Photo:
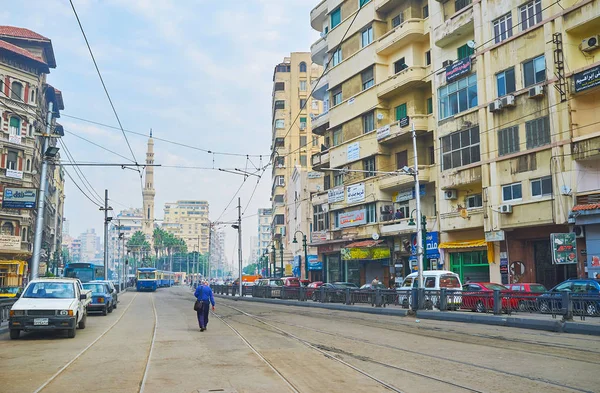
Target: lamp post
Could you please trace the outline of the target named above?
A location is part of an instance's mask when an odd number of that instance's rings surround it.
[[[298,230],[294,233],[293,241],[292,242],[293,244],[297,244],[298,242],[296,238],[296,234],[298,233],[302,234],[303,249],[304,253],[305,273],[305,279],[308,280],[309,271],[308,267],[307,250],[307,237],[302,231]]]
[[[270,273],[271,276],[275,277],[275,273],[276,257],[276,249],[274,243],[272,246],[272,256],[273,254],[272,263],[273,266]]]
[[[281,269],[281,277],[285,276],[284,275],[284,252],[283,243],[284,242],[280,241],[280,253],[281,263],[280,267]]]

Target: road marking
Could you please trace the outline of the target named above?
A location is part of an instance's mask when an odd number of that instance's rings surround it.
[[[154,294],[152,294],[151,298],[153,309],[155,320],[154,325],[154,329],[152,339],[148,356],[144,373],[143,378],[140,385],[139,393],[141,393],[144,391],[150,365],[151,357],[153,352],[156,335],[158,325],[158,321],[156,309],[154,301]]]
[[[70,361],[58,371],[36,390],[32,393],[38,393],[44,389],[64,371],[89,349],[98,341],[112,329],[123,317],[126,313],[135,299],[139,293],[136,293],[123,312],[115,322],[99,336],[91,343],[86,347]]]

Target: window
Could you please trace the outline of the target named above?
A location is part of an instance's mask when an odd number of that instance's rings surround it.
[[[14,227],[12,223],[10,222],[5,222],[2,226],[2,234],[5,235],[14,235]]]
[[[370,203],[365,206],[366,210],[366,219],[367,223],[375,223],[376,221],[376,203]]]
[[[430,146],[428,150],[429,156],[429,165],[434,165],[435,163],[435,148],[434,146]]]
[[[21,135],[21,119],[17,117],[14,116],[10,118],[9,124],[10,134],[13,135]]]
[[[367,133],[372,131],[375,129],[374,120],[374,112],[370,112],[362,116],[363,124],[363,133]]]
[[[275,164],[277,168],[281,168],[285,166],[285,157],[277,156],[275,159]]]
[[[28,127],[28,136],[32,137],[33,135],[33,126],[30,124]]]
[[[470,129],[456,132],[441,138],[442,148],[442,170],[446,170],[481,161],[480,160],[480,148],[479,144],[480,140],[479,131],[479,127],[477,126]]]
[[[333,212],[334,228],[339,228],[339,217],[340,211],[335,211]]]
[[[312,136],[312,146],[314,147],[318,146],[318,136]]]
[[[466,43],[465,45],[462,46],[457,48],[457,59],[463,59],[468,57],[474,54],[474,48],[469,47]]]
[[[31,91],[30,98],[30,102],[33,103],[35,102],[35,89],[32,89]]]
[[[26,171],[30,171],[31,169],[31,161],[32,160],[28,159],[26,161]]]
[[[281,129],[285,128],[285,121],[282,119],[276,119],[275,124],[276,129]]]
[[[431,51],[429,50],[425,52],[425,61],[426,65],[430,65],[431,63]]]
[[[324,187],[324,190],[329,190],[331,187],[331,179],[329,174],[325,174],[324,177],[323,183]]]
[[[524,83],[524,87],[526,87],[540,83],[546,81],[546,74],[545,59],[544,54],[538,57],[523,63]]]
[[[13,170],[17,170],[18,164],[17,165],[18,156],[17,152],[9,150],[8,152],[7,159],[6,168],[9,169]]]
[[[423,19],[425,19],[429,17],[429,10],[428,5],[425,5],[422,10]]]
[[[338,8],[331,13],[330,18],[330,24],[332,30],[334,28],[341,23],[341,8]]]
[[[275,100],[275,110],[281,109],[285,109],[285,101],[281,100],[277,100],[276,102]]]
[[[477,79],[476,74],[474,74],[449,84],[440,88],[438,92],[439,100],[439,110],[440,120],[449,117],[478,105],[477,94]]]
[[[514,67],[509,69],[508,69],[496,74],[497,85],[497,89],[498,97],[501,97],[508,94],[513,93],[516,89],[515,82]]]
[[[394,63],[394,70],[395,74],[396,74],[402,71],[407,68],[407,66],[405,62],[405,58],[402,58],[400,59]]]
[[[274,91],[281,91],[285,90],[285,83],[283,82],[275,82],[274,89]]]
[[[396,167],[397,169],[401,169],[408,165],[408,161],[407,150],[402,151],[398,152],[395,154],[396,158]]]
[[[341,47],[334,52],[332,62],[333,66],[335,66],[339,64],[342,60],[342,52]]]
[[[307,156],[305,155],[300,155],[300,164],[302,167],[306,167],[307,165]],[[305,145],[300,145],[303,146]]]
[[[285,223],[285,219],[283,214],[277,214],[279,215],[275,215],[275,220],[274,218],[275,224],[276,225],[284,225]]]
[[[376,175],[375,171],[376,171],[375,161],[375,157],[371,157],[364,160],[363,161],[363,170],[367,172],[364,172],[364,176],[365,178],[372,177]]]
[[[305,117],[300,117],[300,123],[299,121],[300,130],[302,131],[306,129],[307,125],[307,118]]]
[[[503,196],[503,201],[520,200],[522,197],[522,187],[520,181],[519,183],[515,183],[503,186],[502,188]]]
[[[455,12],[457,12],[462,9],[466,7],[472,3],[472,0],[456,0],[455,3]]]
[[[27,228],[22,228],[21,235],[21,239],[22,241],[26,241],[27,239]]]
[[[316,100],[312,100],[312,109],[316,111],[318,111],[319,107],[318,101]]]
[[[299,72],[307,72],[307,66],[305,62],[301,62],[299,65]]]
[[[332,92],[332,96],[333,106],[335,106],[341,103],[342,101],[342,90],[341,86],[338,87],[333,89]]]
[[[531,180],[531,193],[532,197],[540,197],[550,195],[552,195],[552,180],[551,176],[547,176],[542,178]]]
[[[307,137],[305,135],[301,135],[303,136],[300,136],[299,141],[300,145],[298,146],[301,148],[306,146],[307,144]]]
[[[432,114],[433,112],[433,108],[432,97],[429,97],[427,100],[427,114]]]
[[[307,81],[305,80],[301,80],[299,84],[299,90],[302,91],[306,91],[307,89]]]
[[[359,0],[359,8],[365,5],[366,4],[372,0]]]
[[[283,175],[280,175],[275,177],[275,185],[278,186],[285,186],[285,179]]]
[[[394,213],[398,213],[398,209],[400,218],[409,218],[410,216],[410,211],[408,202],[401,202],[403,203],[399,203],[396,207],[396,212]]]
[[[333,130],[333,146],[337,146],[341,144],[343,141],[343,135],[341,127],[340,129]]]
[[[467,196],[466,201],[466,208],[469,209],[482,207],[482,194],[477,194],[473,195]]]
[[[300,110],[304,110],[306,106],[306,101],[308,100],[304,99],[300,99]]]
[[[520,151],[519,150],[519,126],[507,127],[509,128],[500,129],[498,132],[498,153],[500,156]]]
[[[392,21],[392,28],[394,28],[400,25],[404,22],[403,13],[400,13],[400,14],[393,18]]]
[[[362,85],[362,89],[365,90],[373,86],[374,84],[373,67],[370,67],[361,73]]]
[[[23,87],[21,83],[14,81],[16,82],[12,82],[11,87],[11,98],[13,99],[22,100]]]
[[[407,116],[407,105],[408,104],[404,103],[395,108],[395,120],[397,121]]]
[[[373,41],[373,30],[372,26],[369,26],[369,27],[361,32],[361,46],[364,47],[372,43]]]
[[[523,5],[519,7],[521,22],[521,27],[522,31],[526,30],[536,24],[541,22],[542,16],[541,0],[534,0]]]
[[[493,22],[493,26],[495,41],[496,44],[512,36],[512,16],[510,12],[507,14],[502,16],[494,21]]]
[[[550,136],[549,117],[544,117],[529,121],[525,122],[526,134],[526,148],[529,149],[550,144]]]
[[[328,213],[323,210],[323,205],[313,206],[313,221],[314,225],[313,230],[316,231],[323,231],[329,229],[329,218]]]
[[[275,203],[277,204],[284,203],[284,195],[275,195],[274,200]]]
[[[343,185],[344,181],[344,177],[343,173],[336,173],[338,174],[334,174],[334,186],[339,186]]]

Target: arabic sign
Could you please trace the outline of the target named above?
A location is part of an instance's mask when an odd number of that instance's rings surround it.
[[[316,255],[309,255],[307,256],[308,260],[308,270],[322,270],[323,266],[321,261],[318,261],[318,256]]]
[[[469,73],[471,70],[471,57],[467,57],[456,61],[452,64],[446,67],[446,82],[450,82],[465,74]]]
[[[485,238],[486,242],[490,242],[503,241],[505,240],[505,234],[503,230],[496,230],[498,231],[493,231],[485,232]]]
[[[377,260],[386,259],[390,258],[391,253],[388,247],[382,246],[384,247],[367,247],[345,248],[341,248],[341,260]]]
[[[360,184],[351,185],[347,187],[347,202],[350,203],[354,203],[364,201],[365,197],[365,184],[363,183],[358,183]]]
[[[323,177],[323,173],[322,172],[312,171],[310,173],[309,171],[307,175],[308,179],[314,179]]]
[[[550,235],[552,250],[553,264],[572,264],[577,263],[576,242],[575,233],[557,233]]]
[[[22,179],[23,177],[23,172],[21,171],[10,169],[7,168],[6,171],[6,177],[14,178],[18,179]]]
[[[19,236],[5,235],[0,235],[0,250],[13,250],[17,251],[21,250],[21,239]]]
[[[19,146],[22,142],[22,140],[21,136],[17,135],[10,135],[9,137],[9,141],[10,143],[19,144]]]
[[[358,160],[360,157],[360,146],[359,142],[355,142],[350,144],[347,146],[347,161],[351,161]]]
[[[390,125],[387,125],[383,127],[377,129],[377,140],[380,140],[385,138],[390,135]]]
[[[344,188],[342,187],[337,187],[339,188],[335,188],[328,190],[328,203],[332,203],[344,201],[344,196],[345,198],[344,192]]]
[[[314,243],[318,243],[327,241],[327,232],[325,231],[315,231],[311,233],[311,242]]]
[[[393,198],[394,202],[399,203],[397,202],[402,202],[414,199],[415,197],[414,186],[413,188],[401,191],[396,194],[393,195]],[[420,196],[425,196],[426,194],[425,189],[425,185],[420,185]]]
[[[362,209],[358,210],[341,213],[339,215],[339,228],[343,228],[366,224],[366,209]]]
[[[37,195],[37,190],[32,188],[8,188],[8,187],[4,189],[4,194],[2,202],[2,208],[25,209],[34,209],[36,205]]]
[[[439,258],[440,256],[438,246],[439,232],[427,232],[426,239],[426,250],[425,254],[426,258]],[[416,242],[417,237],[416,234],[411,234],[411,253],[416,256],[416,250],[417,240]]]
[[[402,128],[407,127],[409,125],[410,121],[409,116],[405,116],[399,120],[399,127]]]
[[[576,93],[598,86],[600,86],[600,65],[591,68],[585,71],[578,73],[573,76],[574,89]]]

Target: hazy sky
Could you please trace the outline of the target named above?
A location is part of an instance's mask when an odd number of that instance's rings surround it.
[[[314,0],[73,0],[118,113],[125,129],[147,134],[151,127],[155,136],[213,151],[263,155],[263,166],[268,159],[271,134],[271,99],[273,67],[292,51],[308,51],[319,34],[310,28],[310,11],[318,2]],[[52,40],[57,64],[48,77],[48,82],[63,92],[65,104],[64,114],[118,126],[96,73],[68,0],[3,0],[0,18],[2,24],[26,27]],[[212,221],[217,219],[243,180],[242,176],[218,171],[170,168],[155,168],[156,218],[162,218],[164,203],[184,199],[204,199],[209,201]],[[127,207],[142,207],[140,175],[129,169],[84,167],[83,172],[95,190],[103,197],[105,188],[109,189],[112,207],[117,211]],[[253,158],[250,164],[245,157],[214,155],[155,140],[155,162],[167,166],[214,166],[226,168],[259,166],[259,157]],[[65,216],[70,222],[70,233],[75,236],[91,227],[102,233],[103,214],[67,178]],[[59,120],[66,131],[82,136],[128,158],[131,154],[120,131],[87,123],[64,116]],[[76,161],[122,163],[127,161],[67,133],[63,139]],[[270,167],[262,179],[246,213],[251,216],[261,207],[270,207]],[[244,220],[244,261],[248,254],[250,236],[256,235],[257,219],[254,215]],[[127,134],[138,162],[145,161],[146,137]],[[256,183],[256,176],[245,181],[240,194],[244,208]],[[234,258],[235,232],[229,228],[227,232],[227,259]],[[231,220],[238,216],[233,202],[220,220]],[[72,176],[83,187],[73,168],[68,167]]]

